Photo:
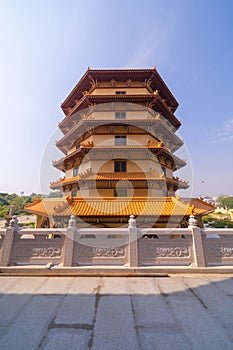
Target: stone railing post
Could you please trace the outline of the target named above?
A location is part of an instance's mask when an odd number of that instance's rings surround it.
[[[13,245],[14,238],[14,234],[17,233],[18,229],[19,229],[18,225],[18,221],[16,216],[13,216],[9,223],[9,227],[7,227],[3,243],[2,250],[2,254],[0,264],[0,266],[8,266],[10,262],[11,257],[11,253]]]
[[[129,266],[132,267],[137,267],[138,265],[138,256],[137,237],[137,230],[135,217],[132,214],[128,222],[129,223],[128,227],[129,237]]]
[[[73,258],[73,252],[74,244],[75,234],[77,231],[76,225],[76,221],[75,216],[72,215],[69,221],[68,227],[67,228],[65,237],[64,242],[63,256],[62,265],[65,267],[70,267],[72,266]]]
[[[204,253],[204,249],[203,244],[201,231],[199,227],[197,225],[197,221],[194,216],[195,215],[190,215],[188,228],[191,229],[192,233],[193,243],[194,263],[193,264],[194,267],[204,267],[206,266]]]

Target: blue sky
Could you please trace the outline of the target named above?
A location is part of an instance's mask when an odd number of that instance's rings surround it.
[[[125,67],[140,68],[157,66],[159,72],[180,103],[176,115],[183,122],[178,134],[183,138],[190,155],[193,172],[193,196],[206,195],[216,196],[221,193],[233,195],[233,114],[232,110],[233,90],[233,41],[233,2],[229,0],[217,1],[213,0],[139,1],[69,1],[4,1],[0,0],[0,71],[1,165],[0,192],[41,192],[40,173],[46,171],[53,181],[61,175],[48,162],[42,161],[49,141],[55,137],[58,122],[64,117],[59,106],[87,68],[118,68]],[[61,155],[54,146],[52,158],[58,159]]]

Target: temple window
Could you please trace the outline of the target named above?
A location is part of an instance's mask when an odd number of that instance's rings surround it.
[[[119,135],[115,136],[115,145],[118,146],[126,145],[126,136],[117,136]]]
[[[71,197],[76,197],[77,195],[77,191],[76,190],[72,190],[71,193]]]
[[[115,94],[118,95],[125,95],[126,93],[126,91],[116,91]]]
[[[78,175],[79,168],[77,167],[73,169],[73,177],[79,176]]]
[[[126,161],[115,161],[114,164],[114,171],[117,172],[126,172]]]
[[[126,119],[126,112],[115,112],[115,119]]]

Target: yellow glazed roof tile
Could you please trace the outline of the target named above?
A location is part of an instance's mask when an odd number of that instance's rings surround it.
[[[112,197],[103,199],[97,198],[89,198],[87,199],[66,197],[68,198],[50,199],[41,199],[41,200],[26,206],[25,210],[32,213],[47,216],[53,215],[56,216],[68,216],[72,215],[79,216],[128,216],[132,215],[151,216],[178,216],[203,214],[213,210],[213,206],[198,199],[184,200],[173,197],[138,198],[116,198]]]

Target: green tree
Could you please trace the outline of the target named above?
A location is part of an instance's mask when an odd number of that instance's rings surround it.
[[[58,198],[63,197],[63,195],[61,191],[57,190],[58,191],[54,191],[50,192],[48,196],[46,197],[51,198]]]
[[[233,198],[232,196],[220,195],[217,200],[220,206],[224,207],[228,209],[233,209]]]
[[[9,201],[5,198],[6,197],[1,195],[3,194],[0,194],[0,207],[3,206],[9,205]]]
[[[27,213],[24,209],[26,204],[30,203],[39,198],[40,198],[40,195],[33,193],[28,196],[24,196],[22,195],[20,196],[14,193],[12,194],[4,193],[0,193],[0,217],[3,218],[7,215],[8,215],[10,210],[10,206],[14,206],[14,214],[19,215],[23,214],[23,215]]]
[[[5,217],[9,212],[9,208],[6,206],[1,206],[0,204],[0,218],[5,218]]]

